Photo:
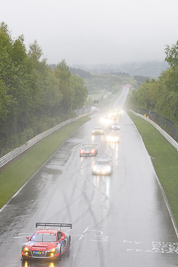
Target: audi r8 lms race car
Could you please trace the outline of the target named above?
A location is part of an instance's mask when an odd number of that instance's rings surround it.
[[[94,129],[93,127],[92,134],[93,135],[103,135],[104,133],[103,129],[99,127],[95,127]]]
[[[95,144],[85,144],[84,146],[83,144],[80,150],[80,157],[91,156],[96,156],[98,152],[97,145]]]
[[[36,259],[55,260],[55,259],[59,260],[61,256],[70,246],[71,236],[67,233],[61,232],[61,230],[48,228],[43,228],[45,229],[39,229],[30,237],[25,237],[29,240],[28,241],[22,245],[22,252],[21,250],[22,259]],[[68,227],[72,228],[72,224],[60,223],[36,223],[36,227],[40,226],[47,227],[56,227],[61,229],[61,227]]]
[[[110,129],[115,130],[120,130],[120,128],[119,124],[116,123],[112,123],[109,127]]]
[[[98,175],[110,175],[112,172],[112,164],[111,160],[105,159],[96,159],[93,163],[92,169],[92,173]]]
[[[120,139],[119,134],[116,132],[112,132],[110,133],[106,136],[106,140],[107,142],[118,143]]]

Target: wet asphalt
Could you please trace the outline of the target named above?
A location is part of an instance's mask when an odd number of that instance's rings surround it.
[[[47,162],[12,199],[0,213],[0,266],[11,267],[19,266],[42,267],[117,267],[129,267],[133,266],[140,267],[159,267],[178,266],[178,243],[175,231],[168,211],[154,173],[150,158],[144,146],[141,138],[134,124],[126,113],[122,115],[119,122],[120,126],[120,144],[107,143],[105,138],[108,128],[104,126],[105,134],[101,136],[91,136],[92,127],[102,126],[100,119],[105,114],[100,112],[91,116],[91,120],[86,123],[71,136],[52,156]],[[64,254],[59,262],[47,261],[21,261],[21,245],[35,230],[35,222],[59,222],[72,223],[73,227],[69,232],[72,240],[69,251]],[[113,172],[111,176],[98,176],[92,175],[91,165],[94,157],[80,158],[79,153],[80,145],[95,142],[98,146],[98,157],[104,157],[112,159],[113,165]],[[125,101],[128,91],[125,87],[115,106],[115,108]]]

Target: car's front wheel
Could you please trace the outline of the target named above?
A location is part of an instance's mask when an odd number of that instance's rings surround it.
[[[69,236],[69,248],[70,246],[71,240],[71,236]]]
[[[60,262],[61,258],[61,248],[60,246],[59,256],[58,254],[57,260],[59,260]]]

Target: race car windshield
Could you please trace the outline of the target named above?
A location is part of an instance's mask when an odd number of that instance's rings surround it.
[[[31,241],[38,242],[56,242],[56,236],[55,234],[45,233],[36,233],[32,236]]]
[[[113,136],[118,136],[118,134],[116,133],[111,133],[108,135]]]
[[[85,149],[93,149],[94,147],[89,145],[87,146],[82,147]]]
[[[109,165],[109,161],[98,161],[97,164],[102,165]]]

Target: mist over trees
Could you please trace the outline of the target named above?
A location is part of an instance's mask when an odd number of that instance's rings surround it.
[[[118,92],[120,90],[120,86],[124,84],[132,83],[133,84],[137,84],[137,81],[132,78],[129,74],[121,72],[114,72],[110,70],[108,73],[99,73],[101,74],[86,71],[78,69],[79,68],[70,68],[70,70],[73,75],[81,77],[84,81],[84,82],[87,87],[90,94],[96,94],[102,91],[103,90],[105,90],[114,94]]]
[[[166,70],[162,72],[158,79],[153,79],[151,80],[147,79],[145,83],[142,84],[138,90],[133,91],[131,98],[131,106],[154,111],[166,117],[176,123],[178,123],[178,40],[177,43],[171,47],[167,46],[165,50],[166,56],[165,61],[167,61],[170,67]]]
[[[1,22],[0,27],[0,126],[0,156],[22,144],[36,135],[44,131],[69,118],[76,116],[74,110],[82,107],[86,102],[88,91],[92,94],[97,93],[102,90],[106,90],[113,93],[117,93],[121,85],[129,83],[138,90],[133,90],[131,98],[131,106],[155,111],[159,113],[173,121],[178,123],[178,42],[171,47],[167,46],[165,51],[166,55],[165,61],[169,64],[169,68],[162,72],[160,76],[155,79],[151,79],[145,76],[136,75],[132,77],[127,73],[123,72],[118,72],[110,70],[104,73],[91,73],[87,71],[73,68],[69,68],[64,60],[56,65],[48,65],[46,59],[42,59],[43,53],[36,40],[31,44],[28,51],[24,44],[24,39],[23,34],[16,39],[12,38],[7,25]]]
[[[24,143],[36,135],[59,123],[64,120],[75,116],[74,110],[83,106],[87,97],[88,91],[81,78],[73,76],[70,72],[68,67],[64,60],[60,63],[52,70],[47,64],[45,59],[40,60],[43,54],[41,49],[36,41],[32,44],[31,43],[28,53],[24,43],[23,35],[19,36],[16,40],[12,38],[7,25],[1,22],[0,27],[0,113],[0,155]]]

